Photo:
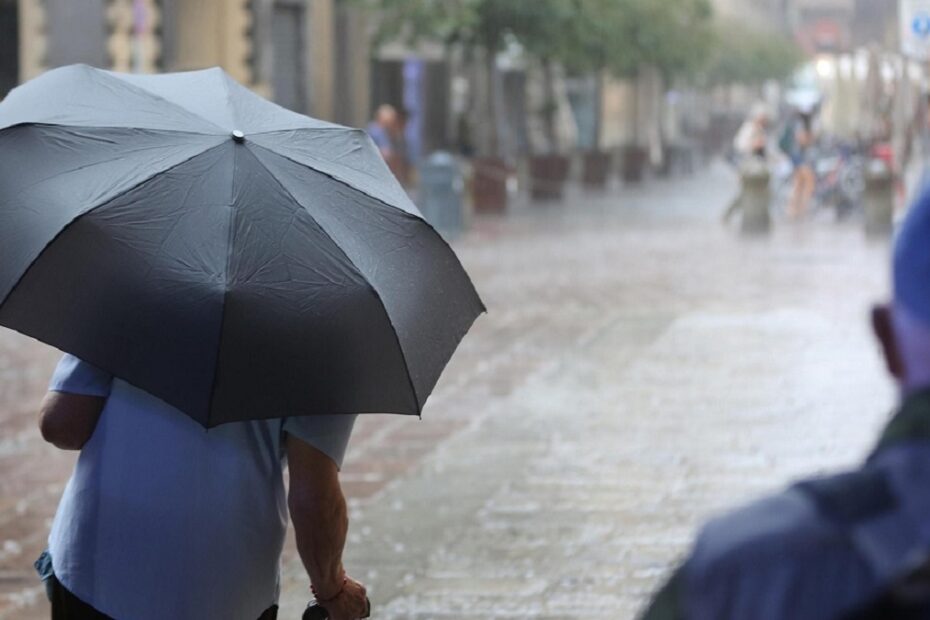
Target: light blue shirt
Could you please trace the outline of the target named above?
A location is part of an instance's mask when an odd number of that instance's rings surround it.
[[[279,560],[288,523],[283,473],[284,462],[283,433],[288,433],[321,450],[341,466],[355,417],[350,415],[316,416],[233,423],[207,430],[166,403],[70,355],[64,355],[52,378],[50,390],[108,398],[94,433],[83,449],[65,490],[52,527],[49,543],[55,575],[68,590],[96,609],[119,620],[255,620],[278,599]]]

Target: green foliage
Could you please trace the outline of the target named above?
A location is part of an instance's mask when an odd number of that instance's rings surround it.
[[[654,66],[670,77],[693,72],[707,58],[712,40],[712,10],[708,0],[576,0],[577,12],[571,31],[563,39],[566,43],[562,60],[571,71],[582,72],[606,70],[620,77],[633,76],[643,66]]]
[[[720,22],[716,27],[711,56],[704,71],[706,80],[709,84],[760,84],[770,79],[779,80],[786,78],[799,66],[803,59],[802,51],[795,43],[785,36],[772,32],[761,32],[747,28],[741,24],[730,22]]]
[[[536,29],[549,27],[544,22],[544,14],[536,7],[553,5],[560,1],[569,3],[575,0],[418,0],[355,0],[378,13],[377,43],[399,38],[410,43],[426,39],[450,44],[457,43],[469,48],[480,47],[493,50],[501,49],[509,36],[515,36],[519,30],[520,38]]]
[[[377,20],[377,30],[375,34],[375,46],[394,40],[401,40],[412,43],[423,39],[427,39],[449,43],[458,38],[463,30],[470,29],[475,18],[470,2],[455,0],[354,0],[354,3],[360,5],[376,14]]]
[[[709,0],[635,0],[636,17],[641,27],[635,40],[639,52],[646,63],[656,67],[669,77],[691,76],[703,66],[711,51],[713,40],[713,13]]]
[[[708,0],[355,0],[379,12],[378,41],[399,39],[411,42],[425,38],[450,44],[457,43],[469,48],[501,49],[510,38],[522,44],[529,54],[542,60],[560,62],[576,73],[606,70],[621,76],[634,74],[641,65],[653,65],[670,76],[695,71],[707,58],[713,38],[711,28],[712,11]]]

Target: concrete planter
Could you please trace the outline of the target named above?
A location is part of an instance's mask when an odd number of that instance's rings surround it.
[[[599,151],[588,151],[583,154],[582,159],[582,179],[584,186],[590,189],[602,190],[606,188],[609,177],[612,160],[610,153]]]
[[[472,162],[473,171],[472,192],[474,208],[477,213],[503,213],[507,207],[507,180],[510,170],[505,161],[499,158],[487,157],[475,158]]]
[[[625,183],[639,183],[643,181],[648,155],[645,149],[636,145],[631,145],[624,148],[622,158],[622,177]]]
[[[531,156],[529,160],[530,182],[530,192],[534,201],[553,201],[562,200],[564,193],[564,186],[568,178],[571,165],[571,161],[569,157],[561,155],[543,155],[539,156]]]

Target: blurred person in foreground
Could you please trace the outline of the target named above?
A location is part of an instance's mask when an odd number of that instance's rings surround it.
[[[757,103],[741,126],[733,141],[734,163],[739,171],[749,162],[755,160],[767,163],[769,138],[770,120],[768,109],[765,104]],[[744,191],[741,187],[738,195],[728,207],[725,212],[723,217],[724,223],[728,222],[741,209]]]
[[[289,510],[296,532],[296,543],[316,597],[334,620],[362,618],[366,610],[365,587],[347,576],[341,560],[348,528],[347,508],[337,475],[356,416],[343,415],[313,416],[226,424],[207,430],[162,401],[71,355],[65,355],[56,369],[38,417],[42,437],[62,450],[81,450],[75,469],[63,495],[49,537],[49,550],[35,563],[52,602],[52,620],[118,619],[125,620],[274,620],[277,616],[279,565]],[[283,468],[289,466],[289,487],[285,493]]]
[[[930,618],[930,193],[925,192],[907,218],[895,247],[893,302],[874,309],[872,321],[890,372],[900,387],[901,404],[861,468],[834,476],[805,480],[782,492],[715,519],[702,529],[690,554],[653,601],[643,617],[647,620],[878,620]]]

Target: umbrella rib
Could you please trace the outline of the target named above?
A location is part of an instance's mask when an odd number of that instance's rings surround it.
[[[188,136],[192,135],[201,136],[217,136],[213,133],[204,133],[187,130],[177,129],[156,128],[140,127],[132,125],[84,125],[60,124],[45,122],[22,122],[0,128],[0,134],[12,129],[20,127],[42,127],[54,129],[65,129],[77,131],[96,130],[125,130],[144,131],[156,133],[167,133]]]
[[[227,239],[226,264],[224,274],[226,282],[223,293],[216,358],[214,365],[205,423],[205,428],[210,428],[210,423],[213,411],[213,403],[216,391],[219,368],[223,344],[223,335],[225,330],[227,302],[229,291],[229,275],[232,258],[232,248],[235,232],[234,219],[238,210],[233,207],[237,199],[234,191],[230,203]]]
[[[225,146],[225,141],[188,157],[181,161],[162,170],[155,172],[104,201],[89,207],[78,213],[65,224],[42,248],[23,271],[4,297],[0,301],[0,306],[3,306],[25,277],[31,267],[45,252],[62,235],[79,219],[97,209],[133,191],[158,176],[171,171],[213,150]]]
[[[351,127],[332,124],[334,126],[306,127],[300,127],[288,129],[273,129],[252,133],[253,136],[258,136],[299,131],[317,132],[319,131],[324,132],[335,131],[350,132],[356,130]]]
[[[171,101],[147,89],[120,78],[119,73],[91,68],[96,72],[105,75],[109,78],[115,80],[138,93],[141,93],[154,99],[165,105],[181,111],[186,114],[202,121],[213,127],[221,133],[226,133],[226,130],[200,114],[193,111],[177,103]]]
[[[389,313],[382,297],[375,287],[370,283],[366,276],[365,282],[374,295],[388,320],[404,365],[405,372],[418,414],[421,414],[421,403],[414,384],[406,354],[400,341],[394,321]],[[294,202],[302,208],[317,225],[322,232],[343,255],[352,267],[364,276],[361,271],[344,250],[323,226],[313,216],[309,211],[288,189],[274,173],[261,159],[252,155],[255,159],[268,174]]]
[[[230,76],[224,72],[221,73],[221,82],[222,82],[225,94],[226,105],[231,119],[232,119],[234,126],[238,127],[239,125],[235,107],[232,103],[232,96],[229,84]]]
[[[321,170],[313,166],[300,161],[254,142],[249,143],[250,148],[256,147],[275,156],[280,157],[298,166],[306,168],[333,180],[338,183],[351,190],[359,193],[393,210],[400,211],[402,215],[421,223],[431,230],[449,250],[454,255],[454,251],[449,243],[435,228],[429,221],[401,208],[391,204],[356,187],[330,173]],[[475,288],[470,276],[466,272],[466,278],[473,288]],[[483,311],[488,311],[482,302]]]
[[[22,187],[17,193],[12,194],[12,198],[18,196],[32,188],[62,174],[70,174],[82,171],[92,167],[105,165],[117,160],[125,156],[125,152],[121,152],[111,159],[85,164],[52,176],[42,178],[29,185]],[[123,128],[92,127],[92,128],[65,125],[56,125],[38,124],[33,126],[57,129],[61,128],[82,130],[91,129],[127,129]],[[152,145],[136,151],[164,149],[164,145]],[[176,133],[184,135],[190,135],[184,132],[175,131],[171,133]],[[151,179],[151,176],[144,179],[143,183]],[[162,130],[144,130],[147,131],[155,131],[159,132]],[[117,194],[111,200],[121,195]],[[197,134],[200,135],[211,135],[209,134]],[[134,187],[126,191],[131,191]],[[203,153],[193,156],[195,157]]]
[[[387,202],[384,200],[352,185],[348,182],[330,173],[320,169],[314,166],[298,160],[269,148],[251,141],[250,145],[261,149],[279,157],[281,157],[299,166],[308,168],[331,179],[353,191],[358,192],[392,209],[398,210],[409,217],[424,222],[432,228],[426,220],[402,208]]]

